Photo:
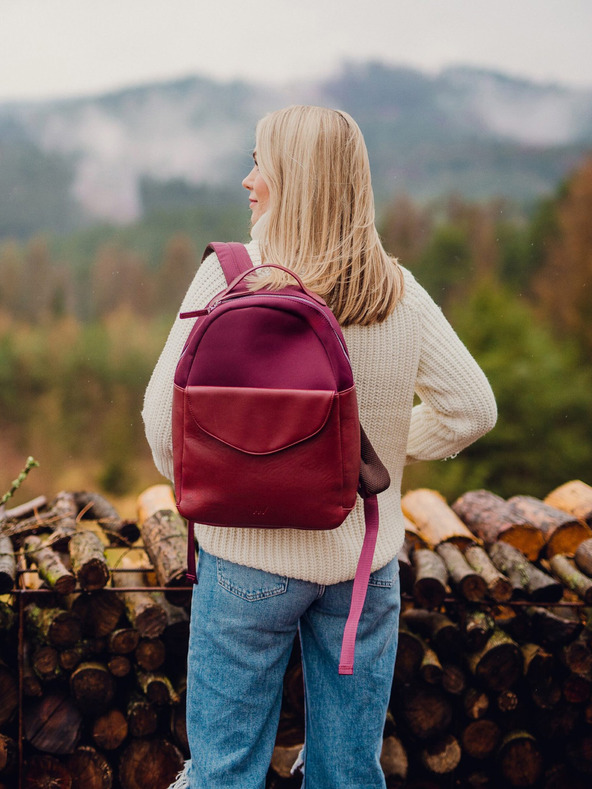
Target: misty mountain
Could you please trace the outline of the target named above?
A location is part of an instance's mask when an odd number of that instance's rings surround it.
[[[226,83],[199,77],[136,87],[100,96],[55,101],[0,104],[0,236],[15,235],[23,237],[43,228],[63,233],[100,219],[124,224],[155,210],[172,210],[217,195],[218,199],[242,201],[240,182],[249,168],[256,122],[264,113],[291,103],[313,103],[342,108],[356,117],[367,139],[377,197],[381,202],[403,191],[422,201],[453,191],[475,199],[499,195],[525,204],[552,191],[592,145],[592,90],[578,90],[556,85],[544,85],[488,71],[463,67],[447,69],[434,77],[413,69],[371,63],[345,66],[333,79],[278,88],[238,81]]]

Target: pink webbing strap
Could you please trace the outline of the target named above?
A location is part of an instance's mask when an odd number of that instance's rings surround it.
[[[236,242],[225,243],[219,242],[209,244],[204,254],[204,258],[210,249],[215,252],[223,271],[228,285],[232,283],[236,277],[253,266],[251,259],[244,245]]]
[[[353,674],[356,634],[367,591],[378,531],[379,519],[378,501],[376,494],[364,498],[364,509],[366,530],[354,580],[350,609],[343,636],[339,667],[339,675],[349,675]]]
[[[197,583],[196,564],[195,533],[194,534],[195,524],[193,521],[188,521],[188,541],[187,564],[186,578],[192,583]]]

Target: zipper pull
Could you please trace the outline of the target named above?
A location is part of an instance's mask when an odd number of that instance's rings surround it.
[[[200,317],[208,314],[208,309],[202,309],[198,310],[185,312],[181,312],[178,316],[182,319]]]

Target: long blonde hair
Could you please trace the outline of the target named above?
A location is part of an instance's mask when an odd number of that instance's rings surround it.
[[[341,324],[369,324],[382,321],[391,313],[403,293],[403,276],[396,260],[386,254],[375,226],[375,213],[369,162],[364,139],[356,122],[345,112],[312,106],[292,106],[267,115],[258,123],[256,133],[256,152],[259,171],[270,189],[269,207],[260,241],[262,261],[286,266],[299,274],[307,287],[324,298]],[[252,284],[251,288],[280,287],[288,283],[289,276],[270,268],[269,274]]]

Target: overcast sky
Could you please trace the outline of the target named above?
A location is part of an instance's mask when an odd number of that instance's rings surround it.
[[[198,74],[224,79],[239,78],[280,83],[333,73],[343,60],[379,59],[435,72],[445,66],[459,63],[493,68],[509,74],[575,86],[592,87],[592,0],[251,0],[13,0],[0,0],[0,100],[67,96],[101,92],[125,86]]]

